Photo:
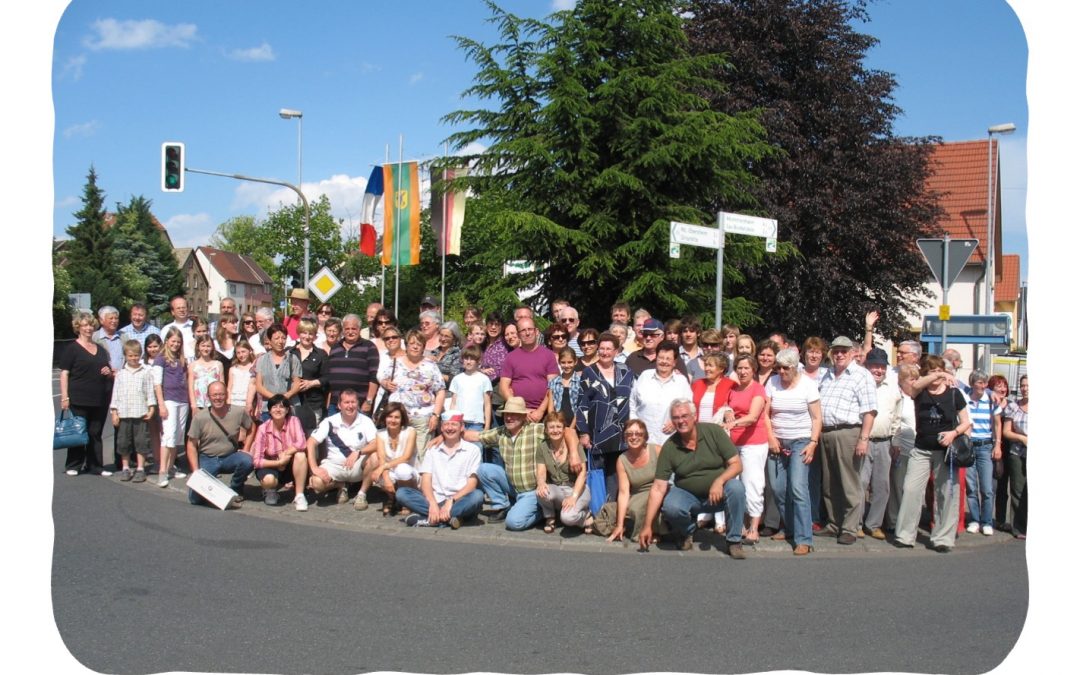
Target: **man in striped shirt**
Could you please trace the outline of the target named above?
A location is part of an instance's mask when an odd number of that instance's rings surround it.
[[[379,364],[378,350],[372,342],[361,337],[360,318],[355,314],[349,314],[342,318],[342,340],[332,348],[329,357],[328,380],[330,392],[330,407],[327,415],[333,415],[338,411],[337,402],[341,392],[352,388],[362,397],[360,411],[366,416],[371,416],[374,397],[378,387],[377,375]]]

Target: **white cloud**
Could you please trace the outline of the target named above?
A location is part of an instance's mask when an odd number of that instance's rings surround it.
[[[72,125],[67,127],[62,131],[62,135],[66,138],[79,137],[88,137],[93,135],[100,129],[101,125],[99,121],[95,120],[91,121]]]
[[[330,199],[332,217],[344,220],[343,231],[356,230],[360,224],[361,204],[368,177],[353,177],[346,174],[337,174],[314,183],[304,183],[302,189],[309,203],[314,203],[323,193]],[[265,218],[269,212],[279,209],[283,205],[295,204],[298,199],[295,192],[288,188],[251,183],[243,183],[236,188],[232,208],[240,210],[255,206],[257,218]]]
[[[96,50],[113,49],[117,50],[138,49],[161,47],[188,47],[197,37],[197,25],[184,23],[172,25],[167,25],[152,19],[119,21],[112,18],[96,20],[92,25],[93,35],[85,38],[84,43],[89,49]]]
[[[246,49],[234,49],[228,53],[229,58],[240,61],[258,62],[263,61],[274,61],[276,57],[273,52],[271,45],[264,41],[260,46]]]
[[[67,59],[62,67],[60,77],[64,78],[71,77],[69,78],[76,81],[81,78],[83,69],[87,60],[85,55],[80,55]]]
[[[360,64],[360,71],[365,74],[382,70],[381,66],[365,61]]]
[[[419,72],[412,74],[409,78],[409,82],[408,80],[409,85],[413,85],[417,83],[422,80],[424,76],[424,72]]]
[[[576,0],[553,0],[551,4],[552,4],[552,11],[556,11],[571,10],[576,6]]]
[[[59,209],[65,209],[73,207],[80,204],[80,198],[74,195],[70,195],[60,200],[55,203],[54,208]]]
[[[164,224],[175,247],[191,247],[208,245],[210,237],[216,229],[216,225],[211,215],[204,212],[195,214],[178,214],[168,219]]]
[[[488,147],[481,143],[474,141],[468,144],[456,153],[457,156],[480,154],[485,153]]]

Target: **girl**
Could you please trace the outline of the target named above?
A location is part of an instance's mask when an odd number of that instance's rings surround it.
[[[187,475],[175,469],[173,464],[177,457],[176,448],[184,446],[185,429],[190,409],[187,370],[187,363],[184,356],[182,332],[173,325],[166,333],[161,352],[154,361],[153,369],[156,395],[162,423],[161,456],[158,473],[159,477],[158,486],[164,488],[168,486],[170,477],[183,478]]]
[[[206,334],[195,337],[195,350],[196,358],[192,362],[188,370],[188,382],[190,406],[193,411],[211,406],[207,391],[209,386],[214,381],[224,382],[224,374],[222,364],[214,358],[214,347],[213,340]]]
[[[581,372],[577,369],[578,359],[573,349],[569,347],[563,347],[558,353],[559,376],[549,380],[547,398],[540,408],[550,413],[558,414],[567,428],[574,428],[576,423],[576,412],[578,400],[581,390]]]
[[[160,458],[162,423],[159,410],[155,407],[155,412],[149,421],[148,430],[149,442],[154,464],[160,466]],[[153,372],[154,362],[161,352],[163,345],[161,337],[156,334],[151,334],[145,339],[143,361]]]
[[[234,347],[235,352],[229,372],[228,384],[230,406],[241,406],[248,414],[254,418],[256,413],[254,405],[255,393],[254,380],[255,376],[254,365],[254,355],[250,344],[245,338],[239,338]]]
[[[569,460],[572,449],[565,434],[566,428],[559,414],[552,412],[545,417],[545,441],[536,451],[536,496],[545,517],[544,533],[554,533],[557,510],[564,527],[583,527],[585,534],[592,534],[593,519],[589,510],[590,493],[586,483],[586,471],[580,469],[572,481],[569,466]]]
[[[483,351],[483,346],[486,339],[485,329],[483,323],[478,322],[473,324],[469,328],[466,347],[471,344],[480,347]]]

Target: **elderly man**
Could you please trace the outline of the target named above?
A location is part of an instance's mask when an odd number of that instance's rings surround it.
[[[361,337],[370,340],[371,338],[371,331],[375,321],[378,311],[382,309],[383,305],[378,302],[370,302],[365,311],[365,325],[361,331]]]
[[[134,303],[130,309],[130,323],[126,326],[120,329],[120,333],[125,341],[134,339],[138,341],[141,347],[145,348],[145,341],[148,336],[152,334],[160,336],[160,330],[147,321],[148,313],[146,305],[142,303]]]
[[[826,530],[837,532],[837,543],[847,545],[855,543],[860,528],[864,500],[861,473],[864,460],[869,451],[870,436],[877,410],[877,394],[873,376],[853,359],[854,344],[849,337],[841,336],[834,339],[830,346],[830,355],[833,366],[823,377],[820,387],[823,422],[821,445],[823,456],[823,493],[828,521]]]
[[[180,331],[183,338],[183,348],[186,359],[190,362],[194,359],[194,347],[193,322],[189,315],[188,305],[185,297],[181,294],[177,294],[170,299],[169,306],[173,321],[161,327],[161,335],[167,335],[169,328],[175,327]]]
[[[123,344],[124,340],[119,329],[119,311],[113,306],[103,306],[98,311],[100,328],[93,333],[92,340],[105,349],[109,356],[109,364],[114,376],[124,365]]]
[[[887,382],[888,362],[886,352],[878,347],[870,350],[865,359],[865,366],[874,379],[877,397],[877,411],[871,431],[869,451],[862,465],[861,476],[864,494],[868,489],[871,495],[864,514],[864,528],[874,539],[885,540],[886,536],[882,526],[890,496],[890,476],[894,457],[899,457],[900,445],[900,428],[903,409],[903,396],[897,384]]]
[[[307,314],[310,303],[309,295],[307,290],[302,288],[293,288],[289,294],[290,314],[283,319],[282,323],[286,329],[289,339],[294,342],[298,339],[297,328],[301,319]]]
[[[268,307],[260,307],[255,312],[257,336],[249,340],[253,353],[257,356],[266,352],[263,341],[266,331],[274,322],[274,313],[272,309]]]
[[[360,318],[355,314],[347,314],[342,320],[342,336],[339,342],[333,346],[329,355],[328,370],[328,381],[330,393],[330,407],[327,414],[332,414],[338,410],[338,397],[344,390],[352,390],[364,396],[359,410],[370,417],[374,399],[378,386],[377,378],[379,363],[379,356],[377,348],[372,342],[361,337]]]
[[[664,326],[658,319],[648,318],[637,327],[639,341],[643,347],[628,356],[626,362],[627,366],[634,372],[635,377],[640,377],[645,370],[655,367],[655,362],[657,355],[657,348],[664,336]],[[686,367],[679,358],[674,366],[683,376],[687,376]]]
[[[239,316],[235,300],[230,297],[224,297],[219,302],[218,315],[219,317],[226,314],[231,314]],[[209,330],[211,336],[216,335],[218,324],[218,320],[215,320],[210,323]]]
[[[338,490],[337,503],[342,504],[348,501],[347,483],[362,483],[369,468],[365,466],[367,457],[376,450],[376,428],[371,418],[359,413],[359,400],[357,392],[351,389],[345,389],[339,393],[338,403],[341,412],[325,417],[308,439],[307,448],[311,487],[318,496],[334,489]],[[369,507],[364,491],[358,491],[354,504],[355,510],[365,510]],[[326,450],[320,455],[320,445]]]
[[[675,400],[670,407],[670,419],[676,431],[662,446],[646,509],[646,517],[639,538],[640,547],[646,551],[653,542],[653,524],[659,512],[679,539],[677,545],[680,550],[690,550],[699,514],[723,510],[728,527],[725,535],[729,554],[733,559],[746,559],[741,543],[745,504],[745,491],[741,480],[735,480],[743,470],[738,451],[725,430],[717,425],[706,423],[698,424],[694,403],[688,398]]]
[[[517,330],[521,346],[508,354],[503,362],[499,384],[500,395],[507,401],[514,397],[522,397],[528,409],[528,422],[540,422],[544,416],[541,408],[548,391],[548,382],[557,376],[559,371],[556,357],[553,352],[539,342],[539,335],[532,318],[525,318],[517,322]]]
[[[243,488],[247,478],[254,468],[250,448],[255,435],[251,432],[252,420],[242,406],[229,406],[226,387],[222,382],[212,382],[207,389],[211,407],[199,410],[195,415],[188,432],[186,449],[188,462],[192,470],[202,469],[215,476],[222,473],[232,473],[230,486],[237,494],[232,503],[231,508],[237,508],[244,499]],[[192,504],[206,503],[201,496],[189,489],[187,495]]]
[[[584,354],[578,343],[579,335],[580,322],[578,310],[568,305],[563,308],[559,314],[559,320],[565,327],[568,333],[568,346],[575,351],[576,354],[580,359]]]
[[[484,494],[479,488],[478,472],[480,464],[480,449],[472,443],[461,441],[464,428],[464,413],[456,410],[445,410],[441,417],[442,442],[428,450],[418,469],[421,479],[420,488],[402,487],[397,492],[398,503],[414,512],[406,518],[406,524],[413,526],[447,526],[457,530],[463,522],[475,518],[482,508]]]
[[[643,420],[648,430],[650,443],[662,444],[673,433],[675,428],[669,417],[671,402],[680,399],[692,399],[692,393],[688,378],[675,370],[678,359],[678,347],[674,342],[662,341],[656,350],[655,367],[646,370],[635,380],[630,398],[629,417]]]

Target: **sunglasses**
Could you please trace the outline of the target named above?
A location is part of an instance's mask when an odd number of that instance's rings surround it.
[[[331,315],[333,311],[329,310],[324,310],[319,310],[318,313],[320,315]]]
[[[712,348],[717,348],[721,346],[721,343],[713,342],[702,342],[700,343],[703,347]]]
[[[386,335],[382,337],[384,340],[399,339],[400,339],[400,335]]]
[[[244,319],[243,324],[248,325],[256,324],[255,323],[255,321],[253,320]]]
[[[566,340],[568,336],[564,333],[561,333],[555,334],[554,333],[551,335],[551,339],[556,340]]]
[[[580,342],[579,340],[579,345],[585,346],[589,346],[596,345],[598,341],[596,340],[581,340]]]
[[[388,325],[394,323],[388,320],[382,319],[383,320],[379,320],[375,321],[375,324],[380,325]]]

